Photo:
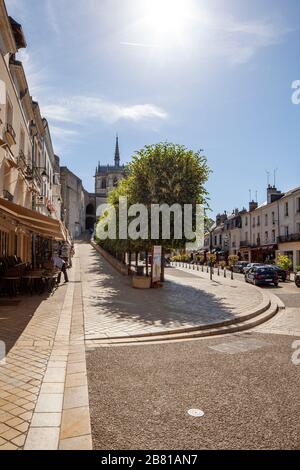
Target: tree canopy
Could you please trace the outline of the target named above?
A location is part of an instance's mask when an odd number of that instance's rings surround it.
[[[152,204],[166,204],[170,207],[174,204],[190,204],[194,207],[198,204],[202,204],[204,208],[207,207],[208,194],[205,188],[210,172],[206,159],[200,152],[194,152],[181,145],[167,142],[163,142],[153,145],[148,145],[136,152],[127,166],[125,172],[125,178],[121,180],[118,186],[111,191],[108,198],[109,202],[118,212],[120,196],[127,196],[128,206],[135,204],[142,204],[149,209],[149,238],[145,240],[120,240],[117,236],[117,240],[107,240],[101,241],[101,245],[110,251],[118,252],[131,251],[147,251],[154,244],[161,244],[167,249],[184,247],[187,239],[175,240],[173,229],[169,240],[156,239],[158,240],[150,240],[151,213],[150,208]],[[195,221],[195,213],[193,213],[193,225]],[[128,217],[128,225],[132,218]]]

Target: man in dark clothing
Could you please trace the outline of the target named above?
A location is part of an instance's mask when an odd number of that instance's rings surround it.
[[[59,256],[58,255],[54,255],[53,258],[54,266],[58,268],[60,271],[58,275],[57,282],[59,284],[60,284],[61,278],[61,273],[65,274],[64,275],[65,283],[69,282],[68,277],[66,266],[66,262]]]

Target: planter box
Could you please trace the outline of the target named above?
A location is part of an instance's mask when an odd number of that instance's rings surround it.
[[[147,289],[151,288],[151,277],[141,276],[133,276],[132,279],[132,287],[134,288],[143,289]]]

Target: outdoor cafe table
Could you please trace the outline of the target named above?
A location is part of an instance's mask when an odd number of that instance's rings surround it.
[[[26,287],[29,291],[32,296],[34,291],[39,291],[39,293],[42,293],[43,289],[43,277],[44,279],[43,271],[32,271],[22,276],[22,278],[26,283]]]

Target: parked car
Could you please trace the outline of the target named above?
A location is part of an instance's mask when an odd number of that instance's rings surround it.
[[[244,267],[243,272],[245,275],[251,268],[256,267],[264,266],[263,264],[259,263],[249,263]]]
[[[248,265],[248,262],[246,261],[241,261],[237,262],[237,263],[233,265],[233,272],[239,273],[243,273],[244,268]]]
[[[245,277],[245,281],[251,283],[255,285],[263,285],[274,284],[276,288],[278,285],[278,274],[276,270],[271,268],[270,266],[257,266],[250,268],[250,270],[246,272]]]
[[[296,273],[295,276],[295,284],[299,289],[300,287],[300,271]]]
[[[273,269],[277,272],[279,280],[280,281],[285,282],[287,278],[287,271],[280,267],[281,266],[273,265],[272,265],[267,266]]]

